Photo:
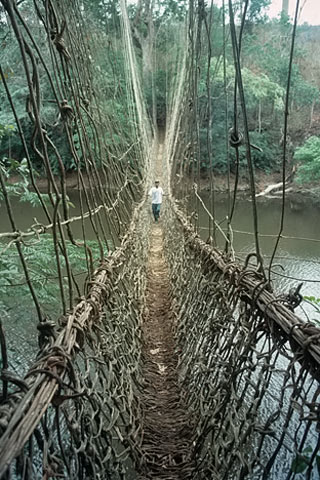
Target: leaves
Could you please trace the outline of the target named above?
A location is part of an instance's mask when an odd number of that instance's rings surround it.
[[[301,452],[303,453],[297,453],[295,458],[294,459],[291,464],[291,471],[294,473],[304,473],[310,465],[311,459],[313,452],[313,448],[309,445]],[[318,473],[320,470],[320,454],[315,457]]]
[[[302,455],[297,454],[296,458],[293,461],[291,465],[291,468],[292,472],[297,473],[301,473],[305,471],[308,466],[308,460]]]
[[[320,298],[316,298],[315,296],[304,296],[304,299],[307,300],[311,301],[312,302],[320,304]]]
[[[301,147],[297,148],[294,154],[294,158],[295,162],[299,164],[297,175],[297,181],[303,183],[301,182],[315,181],[320,179],[320,137],[312,136],[304,143]]]
[[[0,163],[0,167],[3,175],[5,178],[5,188],[8,196],[16,196],[20,197],[20,200],[30,202],[33,206],[41,204],[37,194],[29,191],[29,170],[27,161],[24,157],[21,162],[19,162],[13,159],[4,158]],[[14,175],[19,175],[19,180],[11,183],[10,178]],[[0,191],[0,205],[4,198],[3,193],[4,192]],[[43,197],[46,198],[45,194]]]
[[[55,312],[61,308],[58,280],[58,271],[56,261],[55,252],[51,235],[42,235],[39,240],[34,239],[27,245],[22,243],[21,247],[36,294],[43,308],[50,312]],[[31,304],[31,298],[22,267],[19,258],[16,254],[15,245],[11,245],[6,251],[5,255],[0,255],[0,269],[1,273],[0,294],[0,305],[4,305],[6,310],[16,303],[17,295],[19,295],[19,301],[24,307]],[[66,241],[67,250],[69,261],[75,277],[81,278],[81,274],[87,274],[87,268],[85,254],[83,246],[75,246],[70,241]],[[61,252],[59,258],[63,274],[63,284],[67,289],[67,282],[65,258]],[[97,242],[93,241],[86,241],[92,252],[94,258],[99,258],[99,248]],[[108,256],[108,250],[114,248],[110,241],[105,248],[105,255]]]

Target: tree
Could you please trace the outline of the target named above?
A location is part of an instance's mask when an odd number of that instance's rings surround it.
[[[173,37],[170,46],[170,51],[167,50],[168,44],[162,41],[168,38],[178,27],[177,23],[181,21],[185,12],[185,0],[163,0],[159,1],[151,0],[138,0],[136,6],[132,9],[131,20],[131,26],[136,45],[139,50],[142,64],[142,85],[154,125],[156,125],[158,116],[157,109],[158,100],[157,95],[159,84],[164,78],[163,74],[157,71],[158,66],[155,58],[163,57],[167,59],[170,57],[170,53],[177,37]],[[159,117],[163,117],[162,112]],[[170,65],[170,61],[166,66]]]
[[[128,113],[132,106],[124,94],[126,87],[125,72],[120,27],[119,4],[114,0],[83,0],[77,24],[77,31],[73,33],[73,42],[81,46],[76,53],[74,45],[67,44],[73,56],[72,77],[81,70],[77,93],[85,107],[81,109],[82,123],[73,126],[68,137],[59,106],[61,88],[55,66],[49,48],[56,48],[51,44],[43,24],[37,20],[33,2],[27,0],[22,2],[23,14],[35,43],[28,42],[30,51],[33,56],[39,82],[39,113],[41,124],[45,130],[51,143],[46,147],[49,153],[50,163],[53,174],[60,174],[60,163],[54,151],[58,152],[66,172],[83,167],[84,151],[91,147],[91,161],[93,157],[99,167],[105,158],[98,153],[97,142],[104,142],[106,146],[105,150],[116,157],[118,150],[126,151],[129,144],[135,143],[134,136],[134,121]],[[0,61],[5,81],[0,81],[0,126],[17,125],[4,84],[5,82],[12,100],[16,114],[22,130],[33,166],[41,175],[45,174],[43,161],[31,145],[34,132],[34,123],[26,107],[31,97],[19,47],[8,21],[1,23],[2,18],[0,14],[0,38],[1,44]],[[26,156],[17,127],[9,134],[0,139],[0,157],[9,156],[20,161]],[[72,99],[69,81],[63,81],[64,88],[63,98],[67,97],[72,109],[76,107]],[[97,136],[95,131],[101,123],[101,117],[108,126]],[[68,28],[72,29],[71,22],[65,33],[65,43],[69,41]],[[134,159],[134,148],[127,154]],[[97,103],[99,104],[100,118],[97,118],[98,114]],[[81,130],[86,139],[81,138]],[[78,159],[74,158],[77,151]],[[86,149],[81,148],[86,143]],[[42,62],[39,57],[41,51]]]
[[[301,183],[320,180],[320,137],[312,136],[301,147],[297,148],[294,155],[294,159],[298,166],[298,170],[296,180]]]
[[[249,32],[252,32],[252,27],[260,23],[265,23],[267,20],[266,10],[269,5],[271,4],[271,0],[253,0],[249,2],[249,6],[246,20],[247,26],[248,27],[249,25]]]

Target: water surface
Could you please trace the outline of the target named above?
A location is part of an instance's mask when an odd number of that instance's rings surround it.
[[[296,288],[303,281],[301,292],[304,296],[313,296],[320,299],[320,215],[319,208],[307,203],[288,201],[285,208],[284,227],[282,234],[285,238],[281,238],[273,264],[272,271],[272,279],[274,283],[275,290],[280,293],[288,293],[289,289]],[[276,241],[275,237],[279,231],[281,212],[281,199],[257,199],[259,243],[265,266],[269,266],[270,260]],[[237,200],[237,202],[232,221],[233,243],[236,256],[243,261],[249,253],[255,251],[255,242],[253,234],[254,230],[252,212],[252,202],[248,199]],[[228,203],[226,195],[220,195],[216,198],[215,207],[215,217],[217,222],[226,233],[227,225]],[[204,240],[208,240],[209,230],[209,224],[208,215],[200,204],[198,208],[200,231],[200,235]],[[225,241],[222,234],[217,231],[217,245],[224,249]],[[210,203],[209,194],[202,194],[203,202],[209,207]],[[310,309],[306,304],[305,306],[310,313]]]

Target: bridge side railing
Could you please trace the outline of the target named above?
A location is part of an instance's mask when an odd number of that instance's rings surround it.
[[[246,267],[230,261],[222,253],[201,240],[172,199],[166,211],[166,248],[169,261],[174,298],[177,305],[177,335],[178,347],[181,351],[181,383],[188,396],[190,413],[197,418],[194,436],[197,479],[213,478],[226,479],[293,479],[301,471],[309,478],[316,479],[319,474],[319,392],[320,329],[310,323],[305,323],[295,315],[289,298],[283,296],[279,297],[268,289],[263,277],[250,263]]]
[[[137,396],[140,386],[139,358],[140,354],[140,327],[144,304],[145,269],[148,241],[148,224],[150,220],[141,202],[134,213],[130,227],[123,239],[120,247],[107,257],[92,277],[86,293],[66,316],[61,317],[57,323],[57,327],[39,332],[42,347],[35,361],[23,379],[19,378],[4,368],[1,373],[2,387],[2,399],[0,409],[0,478],[37,478],[66,477],[70,479],[89,478],[106,478],[107,473],[118,479],[130,474],[139,451],[140,426],[139,421],[140,416]],[[2,349],[6,348],[3,340]]]

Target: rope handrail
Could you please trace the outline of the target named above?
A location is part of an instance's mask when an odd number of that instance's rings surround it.
[[[119,204],[122,191],[127,187],[128,183],[127,177],[124,183],[117,192],[117,197],[115,201],[109,206],[102,204],[92,210],[85,212],[78,216],[71,217],[66,220],[60,222],[60,226],[66,226],[74,222],[82,220],[90,217],[96,215],[99,211],[103,209],[107,213],[113,212],[118,204]],[[55,227],[53,223],[45,225],[37,222],[32,225],[27,232],[8,232],[0,233],[0,238],[12,238],[18,240],[36,235],[40,235]]]
[[[290,236],[281,234],[281,238],[284,239],[293,240],[297,240],[315,242],[320,242],[320,239],[304,237]],[[233,233],[236,233],[253,236],[255,234],[252,232],[235,229],[232,229]],[[279,235],[271,234],[267,234],[259,233],[259,237],[273,238],[277,238],[278,236]],[[208,227],[198,227],[199,230],[204,230],[208,231]],[[222,232],[227,232],[226,228],[220,230],[224,231]]]
[[[125,255],[125,251],[133,241],[138,217],[145,202],[145,198],[135,209],[129,229],[123,239],[120,247],[110,254],[96,271],[91,280],[89,289],[84,299],[80,301],[66,317],[64,326],[59,333],[57,338],[47,353],[32,366],[26,376],[26,381],[28,388],[26,394],[21,394],[13,416],[9,418],[7,427],[0,439],[0,477],[5,473],[8,467],[21,450],[34,431],[64,381],[64,376],[69,367],[67,359],[73,358],[75,354],[75,347],[78,342],[79,330],[85,330],[91,322],[95,320],[102,304],[109,298],[114,288],[111,279],[113,271],[121,264],[121,260]],[[2,404],[2,413],[4,410],[5,404]],[[10,416],[10,408],[7,412]]]
[[[266,289],[266,285],[261,276],[256,270],[251,269],[246,270],[239,264],[235,261],[229,264],[222,253],[217,249],[207,244],[197,235],[187,219],[171,198],[171,206],[185,233],[188,243],[205,262],[210,262],[219,268],[226,278],[227,278],[239,288],[248,299],[253,299],[255,307],[261,311],[280,327],[288,338],[294,339],[299,345],[305,353],[309,353],[317,365],[320,366],[320,328],[310,323],[306,324],[283,304],[283,298],[278,298],[271,292]],[[310,332],[312,329],[312,338],[310,341]]]

